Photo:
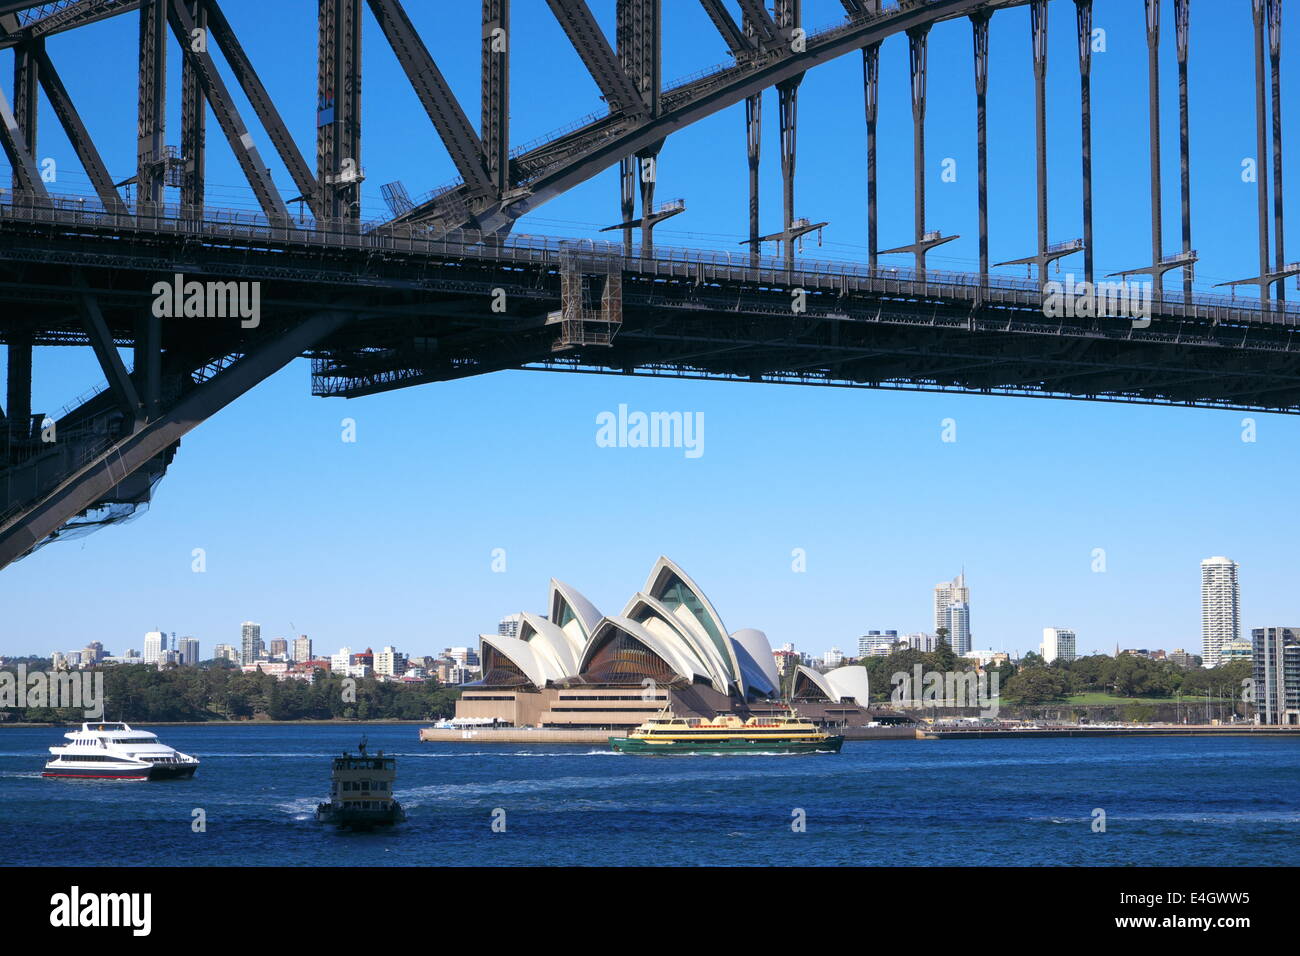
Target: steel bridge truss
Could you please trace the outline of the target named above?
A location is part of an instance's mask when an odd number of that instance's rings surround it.
[[[1300,272],[1284,255],[1280,0],[1248,0],[1254,39],[1259,274],[1228,284],[1257,287],[1258,300],[1194,295],[1187,80],[1191,0],[1132,0],[1147,29],[1152,257],[1113,277],[1093,276],[1092,0],[841,0],[846,18],[826,30],[805,31],[801,0],[696,0],[732,58],[725,66],[665,85],[663,0],[617,0],[614,36],[605,35],[586,0],[546,0],[606,105],[603,111],[537,143],[511,148],[511,0],[482,0],[480,112],[473,124],[400,0],[317,0],[316,156],[308,162],[218,0],[0,0],[0,47],[14,51],[11,97],[0,90],[0,143],[13,171],[11,193],[0,201],[0,335],[9,355],[0,429],[0,566],[80,527],[118,520],[146,502],[187,431],[297,356],[312,357],[316,394],[349,396],[512,368],[1026,395],[1294,412],[1300,409],[1296,333],[1300,311],[1285,301],[1284,282]],[[805,71],[862,52],[868,253],[866,266],[808,262],[795,256],[801,237],[827,224],[796,210],[798,98]],[[1029,6],[1037,240],[1017,262],[1036,271],[1032,283],[992,275],[989,260],[986,124],[990,19],[1005,9]],[[961,277],[930,270],[926,254],[951,239],[927,219],[924,173],[929,33],[952,21],[970,21],[978,165],[979,272]],[[669,133],[732,106],[743,107],[749,196],[748,248],[733,256],[655,248],[653,226],[685,209],[683,200],[656,203],[657,163]],[[379,220],[362,208],[362,44],[364,19],[394,55],[458,174],[458,181],[413,201],[386,186],[391,213]],[[53,37],[128,13],[138,21],[137,138],[131,178],[116,183],[59,73]],[[1052,241],[1048,180],[1046,84],[1049,21],[1070,5],[1079,46],[1082,235]],[[913,222],[905,244],[879,249],[876,151],[881,45],[907,42],[913,128]],[[617,245],[510,237],[516,220],[580,183],[618,167]],[[1150,317],[1048,315],[1043,290],[1049,264],[1077,253],[1087,282],[1148,275],[1155,288]],[[1170,5],[1178,71],[1181,243],[1166,250],[1161,212],[1161,8]],[[91,347],[106,383],[57,414],[32,409],[33,348],[51,345]],[[256,323],[157,313],[156,283],[258,284],[264,314]],[[37,106],[44,95],[92,184],[94,199],[50,196],[37,164]],[[259,206],[258,215],[228,214],[207,205],[205,192],[209,110]],[[778,109],[782,229],[764,236],[759,229],[762,100],[771,89]],[[171,146],[166,131],[169,53],[180,69],[180,129]],[[280,158],[292,185],[274,183],[258,141]],[[880,254],[912,254],[911,269],[882,269]],[[231,76],[253,115],[243,116],[225,76]],[[1170,271],[1181,272],[1181,288],[1165,288]]]

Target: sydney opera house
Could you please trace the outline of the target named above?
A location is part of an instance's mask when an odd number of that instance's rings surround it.
[[[646,582],[617,616],[605,616],[578,591],[552,578],[545,616],[523,612],[515,636],[481,634],[482,679],[463,686],[457,718],[490,718],[507,726],[620,729],[633,726],[667,706],[681,716],[714,716],[721,713],[761,716],[783,710],[781,678],[766,634],[750,628],[729,633],[711,602],[677,564],[660,556]],[[859,726],[877,718],[869,709],[867,669],[848,665],[823,674],[800,665],[790,683],[791,697],[801,714],[820,723]]]

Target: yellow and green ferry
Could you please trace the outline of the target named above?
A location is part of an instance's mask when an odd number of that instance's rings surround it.
[[[641,724],[624,737],[609,737],[610,746],[614,751],[633,754],[758,753],[791,754],[818,753],[839,753],[844,736],[830,734],[791,711],[788,716],[772,717],[753,717],[743,721],[735,715],[721,715],[712,719],[680,717],[665,711]]]

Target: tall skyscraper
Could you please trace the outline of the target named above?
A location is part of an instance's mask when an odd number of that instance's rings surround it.
[[[954,603],[969,603],[970,598],[969,589],[965,584],[964,571],[952,581],[935,584],[933,595],[934,627],[936,631],[941,627],[949,627],[948,616],[948,607]]]
[[[284,658],[288,656],[288,641],[283,638],[273,638],[270,643],[270,648],[269,652],[272,658]]]
[[[1236,642],[1240,637],[1240,602],[1238,572],[1238,564],[1225,557],[1219,556],[1206,559],[1201,562],[1203,639],[1203,665],[1209,669],[1221,664],[1222,649],[1225,644]]]
[[[1253,664],[1257,709],[1260,722],[1266,724],[1300,724],[1300,627],[1276,627],[1252,628]]]
[[[185,666],[194,666],[200,661],[200,650],[199,641],[192,637],[183,637],[177,643],[177,650],[179,654],[179,663]]]
[[[971,650],[972,644],[970,628],[970,610],[969,603],[965,601],[951,603],[948,607],[948,642],[953,651],[959,656],[964,655]]]
[[[957,654],[962,655],[971,649],[970,628],[970,591],[966,584],[963,572],[950,582],[941,582],[935,586],[933,594],[934,628],[937,635],[940,628],[947,629],[948,643]]]
[[[518,637],[519,629],[522,623],[522,614],[516,613],[507,616],[501,619],[498,626],[498,636]]]
[[[293,661],[301,663],[311,660],[313,655],[311,639],[306,635],[301,635],[293,641]]]
[[[1059,659],[1067,663],[1077,658],[1077,639],[1076,634],[1072,629],[1045,627],[1042,632],[1042,641],[1040,645],[1040,654],[1048,664]]]
[[[144,643],[143,662],[149,664],[156,664],[162,659],[164,651],[168,650],[168,643],[166,634],[160,631],[152,631],[145,634]]]
[[[241,626],[242,635],[241,652],[241,663],[253,663],[261,657],[263,652],[263,646],[260,631],[260,625],[252,622],[244,622]]]

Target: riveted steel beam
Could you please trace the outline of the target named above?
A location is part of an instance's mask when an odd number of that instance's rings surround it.
[[[481,107],[480,135],[484,168],[495,192],[500,196],[510,188],[509,164],[510,0],[482,0]]]
[[[1093,231],[1091,108],[1090,85],[1092,30],[1092,0],[1075,0],[1078,41],[1081,107],[1081,185],[1082,207],[1082,236],[1084,244],[1084,280],[1092,283],[1094,270]]]
[[[273,221],[288,221],[289,215],[269,172],[206,47],[196,50],[193,42],[198,26],[184,0],[171,0],[168,19],[186,60],[192,65],[199,84],[218,121],[227,140],[264,213]]]
[[[632,114],[643,112],[645,105],[641,92],[633,80],[620,66],[618,59],[584,0],[547,0],[549,7],[598,86],[611,111]]]
[[[323,213],[326,218],[358,220],[360,216],[360,184],[362,180],[360,111],[361,83],[361,0],[318,0],[317,158],[316,169]]]
[[[754,51],[754,43],[737,24],[724,5],[722,0],[700,0],[705,11],[718,30],[733,56],[739,58]]]
[[[309,165],[298,147],[217,0],[200,0],[199,4],[212,36],[216,41],[231,70],[303,199],[318,217],[324,215],[319,185]]]
[[[493,189],[493,182],[484,164],[482,143],[406,13],[399,0],[368,0],[371,10],[463,180],[472,190],[486,192]]]
[[[75,108],[51,60],[43,48],[36,53],[40,83],[50,103],[105,209],[115,213],[123,213],[127,211],[102,159],[79,114]]]
[[[138,125],[137,132],[137,170],[136,175],[137,211],[145,211],[163,202],[165,177],[166,72],[168,0],[142,0],[139,11]]]

